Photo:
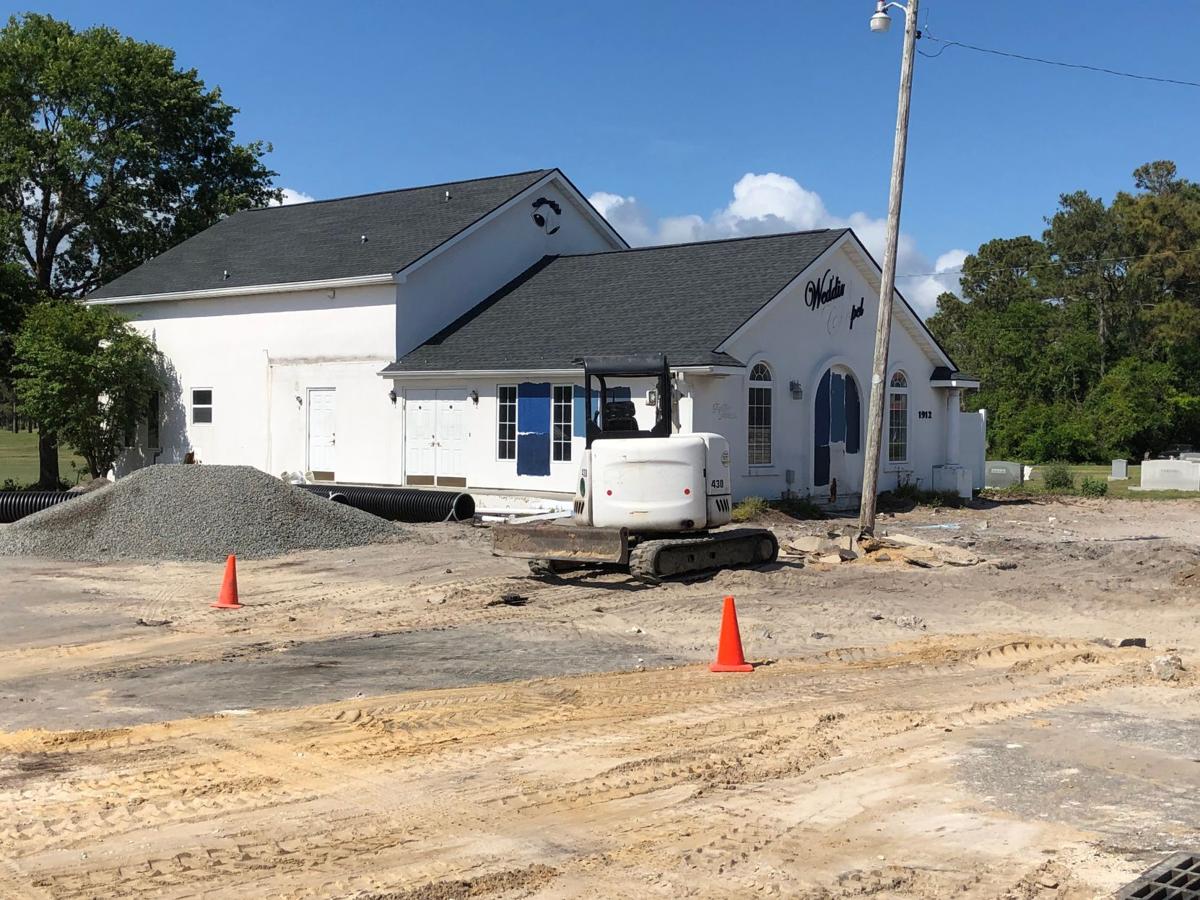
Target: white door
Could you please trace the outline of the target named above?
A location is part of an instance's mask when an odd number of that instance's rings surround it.
[[[437,403],[437,391],[409,389],[406,397],[405,418],[406,476],[409,484],[434,484],[436,475]]]
[[[308,406],[307,425],[307,445],[308,449],[307,468],[316,477],[334,479],[336,470],[336,413],[335,390],[331,388],[309,388],[307,392]]]
[[[467,394],[466,389],[440,389],[436,391],[437,408],[436,435],[436,475],[438,484],[454,484],[465,478],[465,459],[466,429],[464,416]]]

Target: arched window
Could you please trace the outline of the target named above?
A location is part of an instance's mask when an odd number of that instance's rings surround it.
[[[889,405],[888,461],[892,463],[907,463],[908,453],[909,408],[909,394],[907,377],[903,371],[896,371],[891,377],[889,384]]]
[[[748,460],[750,466],[766,466],[772,464],[772,375],[770,370],[764,363],[758,363],[751,369],[748,396]]]

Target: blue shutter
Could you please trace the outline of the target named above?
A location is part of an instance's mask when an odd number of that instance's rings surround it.
[[[551,385],[547,383],[520,383],[517,388],[518,420],[517,469],[517,475],[546,476],[550,475],[550,459]]]
[[[845,383],[846,453],[855,454],[859,452],[861,436],[860,411],[860,397],[855,381],[852,376],[846,376]]]

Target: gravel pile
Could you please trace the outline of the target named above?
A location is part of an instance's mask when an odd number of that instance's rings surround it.
[[[47,509],[0,528],[0,555],[26,555],[70,559],[223,560],[230,552],[244,558],[264,558],[307,549],[329,549],[400,540],[407,534],[402,527],[372,515],[307,493],[249,466],[158,465],[144,468],[104,488]]]

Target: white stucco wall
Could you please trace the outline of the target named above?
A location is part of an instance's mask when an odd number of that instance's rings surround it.
[[[250,464],[273,474],[306,469],[305,406],[294,398],[305,398],[307,388],[334,387],[337,392],[337,475],[353,481],[369,475],[381,481],[391,472],[401,436],[395,426],[396,414],[387,396],[388,386],[377,374],[391,359],[395,312],[395,288],[391,284],[305,292],[131,304],[119,308],[139,330],[151,337],[170,362],[170,379],[161,396],[161,462],[178,462],[191,450],[203,464]],[[191,392],[198,387],[213,390],[212,424],[191,423]],[[154,454],[144,447],[144,428],[138,450],[127,453],[118,467],[118,474],[154,461]]]
[[[526,382],[555,386],[566,385],[582,390],[582,372],[568,373],[531,372],[437,378],[401,378],[395,380],[395,390],[406,407],[411,391],[462,390],[469,396],[475,391],[479,402],[468,402],[464,416],[467,432],[464,473],[470,489],[491,489],[572,494],[575,489],[581,455],[585,447],[584,436],[573,436],[571,459],[567,461],[550,461],[550,474],[546,476],[519,475],[517,459],[500,459],[498,452],[498,388],[503,385],[519,385]],[[647,401],[647,394],[655,386],[654,379],[624,379],[613,383],[629,388],[639,426],[647,430],[654,425],[655,409]],[[690,384],[680,383],[676,406],[676,425],[680,431],[692,431],[692,401]],[[578,408],[573,408],[573,431],[578,430],[574,416]],[[517,432],[524,430],[518,415]]]
[[[829,252],[721,348],[748,365],[741,375],[695,377],[695,428],[723,433],[730,439],[735,499],[754,494],[774,498],[789,488],[784,474],[791,469],[796,477],[790,488],[801,495],[813,493],[814,447],[813,425],[819,380],[830,367],[843,367],[854,375],[860,395],[860,433],[864,445],[878,302],[878,281],[872,282],[863,271],[864,261],[847,239]],[[890,372],[905,371],[909,385],[909,451],[906,463],[889,463],[886,459],[886,428],[879,490],[891,489],[902,478],[909,478],[924,488],[931,487],[932,467],[945,461],[945,399],[928,384],[935,363],[905,327],[897,299],[889,356]],[[747,461],[747,404],[750,371],[759,361],[768,365],[773,374],[773,465],[752,468]],[[846,285],[844,295],[812,310],[805,303],[805,288],[811,277],[820,278],[827,269]],[[788,385],[793,381],[801,383],[802,399],[794,399]],[[851,323],[851,309],[862,303],[862,314]],[[857,459],[857,481],[861,481],[862,450]]]

